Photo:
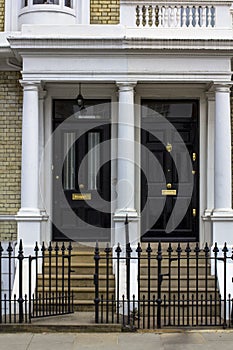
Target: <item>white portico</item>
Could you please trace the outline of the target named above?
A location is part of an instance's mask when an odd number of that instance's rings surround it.
[[[139,0],[121,0],[119,25],[90,25],[90,2],[61,0],[45,2],[34,0],[23,1],[14,6],[15,2],[11,0],[6,3],[5,40],[16,57],[10,63],[22,64],[23,110],[21,207],[16,218],[18,222],[18,236],[30,250],[34,243],[54,239],[52,226],[56,204],[54,200],[54,185],[60,176],[54,166],[56,155],[52,144],[48,146],[56,125],[62,121],[59,113],[66,117],[66,112],[77,96],[80,82],[85,100],[94,105],[99,101],[110,101],[110,112],[104,115],[104,122],[111,125],[109,134],[111,158],[110,171],[104,177],[104,182],[110,189],[108,194],[111,205],[110,224],[99,224],[110,229],[109,240],[113,247],[119,242],[125,244],[125,231],[124,222],[127,213],[129,220],[129,241],[134,244],[141,240],[142,232],[141,214],[144,190],[140,167],[143,162],[140,144],[142,140],[141,128],[146,119],[140,106],[154,105],[155,112],[172,119],[178,118],[173,125],[191,139],[185,141],[189,150],[195,187],[189,213],[189,230],[197,232],[190,238],[202,242],[215,243],[232,242],[233,217],[232,213],[230,97],[232,46],[232,9],[229,1],[173,2],[146,2]],[[171,158],[174,153],[176,141],[172,141],[172,132],[168,131],[160,143],[174,151],[164,153],[167,160],[162,166],[165,176],[160,191],[172,189],[178,195],[179,190],[169,177]],[[61,132],[70,147],[76,134],[70,128]],[[69,214],[64,221],[64,226],[77,226],[74,217]],[[155,193],[147,210],[152,216],[158,207],[154,205]],[[160,151],[153,149],[153,139],[145,142],[155,156]],[[92,146],[100,136],[97,132],[89,136]],[[76,167],[71,158],[67,173]],[[78,202],[73,202],[74,210],[81,210]],[[89,124],[97,112],[93,109],[92,118],[85,118]],[[61,113],[55,112],[55,102],[59,106]],[[179,117],[186,121],[181,127]],[[96,160],[101,158],[96,150]],[[157,127],[151,123],[151,131]],[[151,175],[151,169],[148,164],[147,170]],[[81,186],[85,189],[86,184],[82,181]],[[152,175],[148,183],[153,184]],[[188,224],[183,220],[183,228]],[[74,192],[72,187],[66,191]],[[193,142],[196,148],[190,148]],[[86,190],[87,196],[92,195]],[[58,216],[62,217],[62,210]]]

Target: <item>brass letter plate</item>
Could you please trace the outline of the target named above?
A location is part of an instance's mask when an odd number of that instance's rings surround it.
[[[162,195],[164,196],[168,195],[166,196],[175,196],[177,193],[177,191],[173,189],[171,190],[162,190]]]
[[[91,193],[73,193],[72,196],[72,200],[91,200]]]

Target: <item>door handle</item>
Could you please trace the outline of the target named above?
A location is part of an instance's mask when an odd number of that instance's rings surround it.
[[[172,188],[172,184],[171,183],[167,183],[166,187],[167,185],[167,189],[171,189]]]

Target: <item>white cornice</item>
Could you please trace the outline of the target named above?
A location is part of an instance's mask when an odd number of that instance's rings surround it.
[[[115,38],[73,38],[39,38],[17,37],[9,37],[8,40],[12,49],[21,51],[36,50],[75,50],[118,50],[147,50],[151,51],[158,50],[166,51],[175,50],[179,51],[188,50],[209,51],[207,50],[228,51],[233,52],[233,39],[207,39],[209,40],[201,39],[172,39],[130,38],[121,38],[123,39]]]

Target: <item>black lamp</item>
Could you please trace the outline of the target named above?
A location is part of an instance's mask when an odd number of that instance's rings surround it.
[[[84,99],[81,93],[81,83],[79,83],[79,93],[76,99],[77,101],[77,103],[80,109],[81,110],[85,109],[84,104]]]

